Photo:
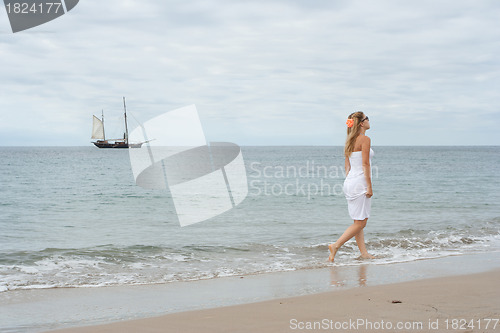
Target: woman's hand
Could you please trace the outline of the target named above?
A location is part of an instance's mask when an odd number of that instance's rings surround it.
[[[371,198],[373,195],[373,191],[371,187],[368,187],[366,194],[367,199],[368,198]]]

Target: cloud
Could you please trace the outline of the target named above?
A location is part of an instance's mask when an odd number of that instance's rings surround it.
[[[488,144],[492,138],[477,131],[472,119],[499,116],[499,51],[497,20],[500,13],[500,4],[494,1],[463,2],[335,1],[172,1],[97,1],[87,0],[63,17],[25,33],[12,34],[0,33],[1,78],[0,89],[1,131],[17,132],[22,143],[22,129],[45,133],[36,143],[27,139],[26,144],[42,144],[54,136],[70,144],[88,145],[92,114],[99,114],[103,107],[107,115],[121,115],[121,96],[127,96],[130,112],[143,121],[168,110],[193,103],[197,104],[208,138],[214,141],[225,140],[245,144],[344,144],[344,118],[352,111],[362,109],[373,118],[373,135],[378,136],[378,144],[394,144],[397,124],[413,124],[416,137],[401,140],[407,144],[419,144],[418,132],[423,135],[435,131],[429,142],[448,144],[436,124],[445,119],[453,124],[452,131],[460,144]],[[495,130],[493,123],[485,128]]]

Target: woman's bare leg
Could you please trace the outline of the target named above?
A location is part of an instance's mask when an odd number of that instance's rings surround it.
[[[362,231],[366,224],[367,219],[363,220],[354,220],[353,224],[347,228],[340,238],[334,243],[329,245],[328,247],[330,252],[329,261],[333,262],[337,251],[342,245],[353,237],[357,235],[360,231]]]
[[[374,259],[375,257],[371,255],[367,252],[365,243],[364,238],[364,229],[360,230],[358,234],[355,235],[355,239],[361,254],[361,258],[368,259]]]

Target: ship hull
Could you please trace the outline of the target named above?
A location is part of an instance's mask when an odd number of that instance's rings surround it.
[[[128,144],[125,142],[112,142],[114,143],[106,142],[101,142],[97,141],[99,142],[93,142],[94,145],[99,148],[141,148],[142,144],[143,143],[132,144]]]

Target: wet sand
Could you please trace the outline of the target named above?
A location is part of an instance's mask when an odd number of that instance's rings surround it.
[[[133,332],[299,332],[323,331],[366,332],[378,331],[391,332],[415,331],[428,332],[451,332],[455,331],[478,332],[500,332],[500,289],[497,284],[500,279],[500,269],[492,271],[473,274],[434,278],[391,284],[359,287],[325,292],[309,295],[277,299],[253,303],[169,314],[158,317],[120,322],[96,326],[73,328],[55,331],[61,333],[106,332],[112,333]]]

